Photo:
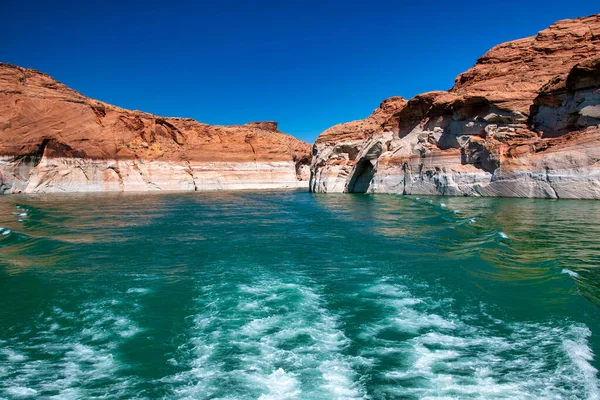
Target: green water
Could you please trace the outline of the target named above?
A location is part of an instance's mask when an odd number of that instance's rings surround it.
[[[0,196],[0,344],[0,398],[97,398],[300,399],[541,398],[600,399],[596,354],[600,351],[600,240],[600,201],[405,197],[389,195],[317,195],[294,191],[144,195]]]

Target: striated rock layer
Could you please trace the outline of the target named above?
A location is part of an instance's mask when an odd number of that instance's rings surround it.
[[[474,67],[457,77],[454,87],[447,92],[440,91],[421,94],[408,101],[398,97],[386,99],[369,118],[335,126],[322,133],[313,147],[310,188],[314,192],[350,192],[519,197],[600,199],[600,14],[588,17],[557,22],[534,37],[513,41],[496,46],[478,60]]]
[[[253,122],[245,125],[225,126],[213,126],[190,119],[158,117],[147,113],[128,110],[90,99],[37,71],[0,63],[0,193],[29,192],[50,192],[247,189],[307,187],[309,175],[310,145],[280,132],[275,122]]]

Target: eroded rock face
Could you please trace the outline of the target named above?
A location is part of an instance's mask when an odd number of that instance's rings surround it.
[[[227,126],[210,126],[191,119],[158,117],[151,114],[128,110],[90,99],[37,71],[0,63],[0,192],[113,191],[240,189],[257,188],[307,187],[309,178],[310,145],[280,132],[275,122],[253,122],[245,125]]]
[[[368,119],[338,125],[320,134],[313,148],[310,189],[315,192],[372,192],[429,195],[451,195],[566,198],[600,198],[600,14],[580,19],[559,21],[536,36],[499,45],[480,58],[474,67],[457,77],[454,87],[447,92],[440,91],[421,94],[408,101],[400,98],[387,99]]]

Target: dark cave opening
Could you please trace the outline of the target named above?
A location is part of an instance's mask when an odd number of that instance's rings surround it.
[[[353,176],[350,181],[348,185],[348,193],[366,193],[368,189],[375,172],[374,167],[370,160],[361,160],[357,165]]]

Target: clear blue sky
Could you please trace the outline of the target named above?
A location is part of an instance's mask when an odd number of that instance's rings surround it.
[[[559,1],[463,1],[459,2],[347,1],[203,1],[184,3],[158,1],[134,2],[91,1],[55,2],[33,0],[20,4],[13,0],[2,5],[0,30],[0,61],[38,69],[88,96],[120,106],[167,116],[191,117],[212,124],[229,124],[260,120],[278,120],[281,129],[311,143],[322,130],[337,123],[366,117],[384,98],[397,95],[409,98],[421,92],[450,88],[456,75],[472,66],[478,57],[497,43],[532,35],[557,20],[600,12],[599,0]]]

